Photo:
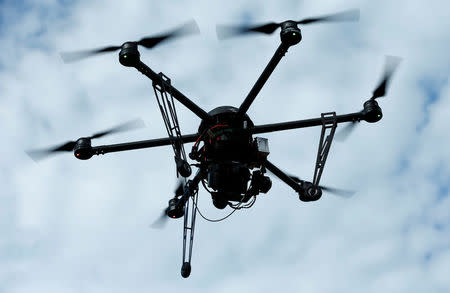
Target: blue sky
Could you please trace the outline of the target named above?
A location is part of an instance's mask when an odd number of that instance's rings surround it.
[[[0,164],[0,292],[145,292],[163,290],[171,292],[183,288],[188,292],[271,292],[276,291],[345,292],[449,292],[450,250],[449,224],[450,140],[447,127],[450,111],[448,5],[447,1],[410,1],[407,6],[389,1],[284,1],[225,3],[201,0],[192,2],[130,1],[127,5],[105,1],[30,1],[0,1],[0,41],[4,50],[0,57],[0,123],[3,129]],[[142,117],[148,128],[98,140],[97,144],[163,137],[165,132],[152,92],[151,84],[133,69],[121,67],[115,53],[68,65],[62,63],[58,52],[116,44],[164,31],[192,18],[197,19],[202,35],[172,42],[150,51],[141,50],[142,60],[157,72],[163,71],[181,91],[207,110],[223,104],[239,105],[278,46],[278,36],[254,36],[219,42],[215,35],[215,23],[279,21],[319,15],[356,7],[361,8],[361,21],[356,24],[316,25],[302,28],[303,42],[290,49],[248,112],[256,124],[311,118],[332,110],[340,114],[359,110],[380,77],[384,55],[399,55],[404,59],[391,84],[389,95],[379,101],[385,117],[377,124],[362,123],[344,143],[334,143],[322,179],[324,184],[358,190],[356,197],[346,200],[326,195],[317,203],[306,204],[299,201],[295,193],[274,177],[271,193],[259,197],[253,209],[235,213],[228,221],[216,225],[199,220],[195,238],[192,276],[186,281],[179,276],[181,256],[181,222],[170,222],[165,230],[157,231],[147,228],[166,204],[175,183],[171,148],[161,148],[106,155],[81,163],[70,154],[57,156],[37,164],[25,155],[24,150],[48,146],[90,134],[136,117]],[[263,135],[270,140],[270,159],[282,168],[307,179],[311,177],[320,128]],[[199,124],[196,116],[177,104],[183,133],[194,133]],[[200,192],[200,206],[213,219],[226,213],[214,209],[206,192]]]

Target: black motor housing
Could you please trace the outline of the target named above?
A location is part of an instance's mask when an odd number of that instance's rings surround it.
[[[378,121],[382,119],[382,113],[381,109],[376,101],[372,99],[370,99],[364,103],[364,110],[363,108],[364,119],[368,122],[373,123]]]
[[[169,200],[168,207],[166,213],[168,217],[173,218],[179,218],[183,216],[184,216],[184,205],[180,204],[180,199],[176,198],[171,198],[173,199]]]
[[[302,40],[302,37],[300,29],[298,27],[297,23],[294,21],[286,21],[282,23],[281,24],[281,30],[280,34],[281,40],[284,44],[286,44],[290,46],[294,45],[298,43]]]
[[[128,67],[132,67],[136,65],[137,65],[140,60],[140,54],[138,50],[138,46],[136,42],[127,42],[122,45],[121,51],[119,53],[119,62],[123,65]]]
[[[94,155],[91,144],[91,139],[89,138],[81,138],[76,141],[76,143],[74,149],[74,154],[76,158],[82,160],[87,160],[89,159]]]

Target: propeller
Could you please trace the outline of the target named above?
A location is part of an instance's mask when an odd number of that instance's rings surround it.
[[[354,191],[336,188],[327,186],[319,185],[319,186],[322,190],[330,193],[331,194],[346,198],[349,198],[353,196],[356,192]],[[289,175],[289,177],[298,183],[302,183],[305,182],[298,177]]]
[[[373,94],[371,98],[371,100],[375,100],[376,98],[383,97],[386,95],[386,91],[393,74],[401,61],[401,57],[391,56],[386,56],[385,59],[384,73],[380,82],[373,92]]]
[[[164,228],[169,218],[167,214],[169,208],[168,207],[164,209],[163,210],[161,214],[150,226],[151,228],[156,229],[160,229]],[[175,197],[180,197],[183,195],[184,191],[184,184],[185,186],[184,180],[180,179],[179,178],[177,186],[174,191]]]
[[[150,49],[154,47],[164,41],[187,35],[196,34],[200,33],[197,23],[193,20],[188,22],[166,33],[158,35],[153,36],[145,37],[135,43],[144,47]],[[61,53],[61,57],[65,63],[68,63],[76,61],[95,55],[114,51],[118,50],[123,46],[106,46],[106,47],[88,50],[79,51],[73,52],[65,52]]]
[[[391,79],[393,75],[401,61],[401,57],[391,56],[385,56],[385,63],[383,73],[381,80],[376,87],[373,92],[372,96],[369,100],[374,100],[378,98],[386,96],[388,87]],[[353,121],[342,128],[340,131],[336,132],[335,137],[337,141],[343,141],[348,138],[348,137],[354,130],[356,126],[358,121]]]
[[[342,142],[345,141],[354,130],[355,126],[356,128],[357,123],[358,122],[354,121],[347,124],[337,132],[335,133],[334,138],[338,141]]]
[[[270,22],[268,23],[255,26],[248,26],[244,25],[238,26],[221,25],[217,25],[216,29],[217,35],[219,39],[225,39],[227,38],[245,34],[255,32],[267,34],[272,34],[277,28],[281,27],[281,23]],[[297,21],[295,23],[304,25],[313,23],[322,22],[330,22],[353,21],[358,21],[360,14],[359,9],[352,9],[333,14],[325,15],[317,17],[307,18]]]
[[[25,152],[35,161],[39,161],[53,154],[60,152],[69,152],[73,151],[76,145],[77,141],[69,141],[65,143],[52,148],[37,150],[33,150]],[[89,137],[85,137],[85,139],[94,139],[102,137],[111,134],[130,130],[144,127],[145,125],[142,119],[136,119],[112,128],[108,130],[96,133]]]

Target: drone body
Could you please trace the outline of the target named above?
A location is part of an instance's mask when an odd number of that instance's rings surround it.
[[[319,184],[335,132],[339,123],[351,123],[352,127],[362,120],[372,123],[379,121],[383,116],[376,99],[385,95],[387,84],[398,62],[397,58],[389,57],[382,81],[374,91],[372,97],[363,104],[363,110],[348,114],[338,115],[334,112],[322,113],[320,117],[272,124],[256,125],[246,113],[275,68],[291,46],[298,44],[302,38],[298,24],[305,24],[320,21],[356,20],[360,13],[354,10],[327,16],[279,23],[271,23],[253,27],[224,28],[218,27],[218,37],[224,37],[251,32],[256,32],[269,34],[281,27],[280,44],[272,58],[240,106],[221,106],[207,112],[200,107],[175,88],[168,77],[161,73],[157,74],[140,60],[139,45],[150,48],[167,39],[196,31],[196,26],[190,23],[167,34],[142,39],[136,42],[126,42],[121,46],[111,46],[105,48],[62,55],[65,61],[72,61],[92,55],[120,49],[118,62],[127,67],[134,67],[151,80],[158,105],[169,137],[163,138],[92,147],[92,140],[108,134],[136,127],[136,123],[129,123],[46,150],[28,152],[33,158],[38,159],[55,152],[72,151],[77,159],[86,160],[93,156],[114,152],[172,145],[178,176],[185,178],[183,183],[175,190],[175,195],[168,202],[168,206],[163,213],[164,218],[179,218],[184,216],[183,255],[182,276],[186,278],[190,275],[193,238],[196,221],[199,184],[202,183],[207,191],[211,194],[212,202],[216,208],[223,209],[228,206],[235,210],[252,206],[259,193],[267,193],[272,186],[271,179],[266,175],[268,171],[292,188],[298,194],[301,201],[308,202],[320,199],[323,191],[343,194],[348,192],[323,186]],[[269,132],[318,126],[322,128],[312,181],[301,180],[297,177],[288,175],[268,160],[269,150],[269,143],[267,139],[256,135]],[[174,100],[184,105],[201,119],[197,133],[182,136],[179,125]],[[195,143],[187,156],[183,146],[187,143]],[[197,167],[196,174],[188,180],[192,173],[191,166]],[[189,157],[195,163],[188,163]]]

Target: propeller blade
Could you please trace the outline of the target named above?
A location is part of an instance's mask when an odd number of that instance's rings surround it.
[[[186,35],[192,34],[196,34],[200,32],[198,26],[194,20],[192,20],[173,30],[168,33],[152,37],[145,37],[136,43],[140,45],[147,48],[152,48],[163,41],[169,39]],[[109,46],[107,47],[90,50],[87,50],[71,52],[64,52],[60,54],[64,62],[67,63],[78,61],[85,58],[95,55],[103,53],[112,52],[118,50],[123,46]]]
[[[110,129],[105,131],[99,132],[91,136],[90,138],[93,139],[99,138],[104,136],[107,135],[115,133],[122,132],[135,129],[144,127],[145,125],[142,119],[136,119],[131,121],[130,121]]]
[[[322,190],[330,193],[331,194],[346,198],[349,198],[353,196],[356,192],[354,191],[336,188],[327,186],[319,185],[319,186]],[[289,175],[289,177],[295,181],[300,184],[304,181],[299,178],[300,177]]]
[[[228,38],[253,32],[257,32],[267,34],[272,34],[275,30],[281,26],[281,23],[270,22],[255,26],[250,26],[244,25],[240,26],[218,25],[216,27],[217,36],[220,40]],[[306,18],[297,22],[297,24],[307,24],[317,22],[329,22],[352,21],[358,21],[359,19],[360,13],[359,9],[355,9],[351,10],[347,10],[339,13],[327,15],[311,18]]]
[[[64,151],[68,152],[73,151],[74,148],[76,143],[75,141],[70,141],[61,145],[47,149],[26,151],[27,155],[36,162],[46,158],[47,157],[58,152],[62,152]]]
[[[319,185],[319,186],[322,190],[330,193],[331,194],[346,198],[348,198],[352,197],[356,193],[355,191],[342,189],[331,187]]]
[[[184,193],[184,184],[183,180],[180,179],[178,184],[175,190],[174,191],[176,197],[182,196]]]
[[[161,214],[150,226],[151,228],[156,229],[160,229],[164,228],[168,220],[167,211],[168,208],[167,208],[163,210]]]
[[[384,72],[381,81],[378,86],[377,86],[373,92],[373,96],[370,98],[373,100],[380,97],[384,97],[386,95],[386,91],[390,81],[394,73],[401,61],[401,57],[390,56],[386,56],[385,61]]]
[[[70,141],[58,146],[46,149],[38,150],[34,150],[26,151],[27,155],[36,162],[58,152],[69,152],[73,151],[76,145],[76,141]],[[99,138],[106,135],[110,134],[144,127],[145,125],[142,119],[133,120],[105,131],[97,133],[90,137],[85,137],[88,139],[92,139]]]
[[[60,55],[64,63],[69,63],[77,61],[91,56],[103,53],[112,52],[117,50],[121,48],[121,46],[108,46],[110,47],[106,47],[97,49],[80,51],[70,52],[64,52],[60,53]]]
[[[295,182],[300,183],[305,182],[299,178],[299,177],[291,175],[288,175],[289,177],[295,181]]]
[[[357,122],[351,122],[346,125],[337,132],[335,133],[334,137],[336,140],[341,142],[347,139],[349,136],[354,130],[357,125]]]
[[[141,40],[137,42],[138,44],[150,49],[154,47],[163,41],[166,40],[183,36],[194,34],[199,34],[200,32],[199,28],[197,24],[194,20],[192,20],[171,31],[165,34],[160,35],[158,36],[142,38]]]
[[[228,38],[253,32],[257,32],[267,34],[272,34],[280,25],[279,23],[272,22],[256,26],[240,26],[218,25],[216,27],[216,31],[218,39],[222,40]]]
[[[310,18],[306,18],[297,22],[297,24],[308,24],[318,22],[330,22],[351,21],[358,21],[360,17],[360,13],[359,9],[351,9],[353,10],[348,10],[333,14]]]
[[[168,210],[168,206],[167,208],[163,210],[162,214],[150,225],[151,228],[158,229],[163,229],[166,224],[169,218],[167,215]],[[179,179],[175,189],[174,188],[175,197],[179,197],[183,195],[184,194],[184,190],[185,180],[181,179]]]

